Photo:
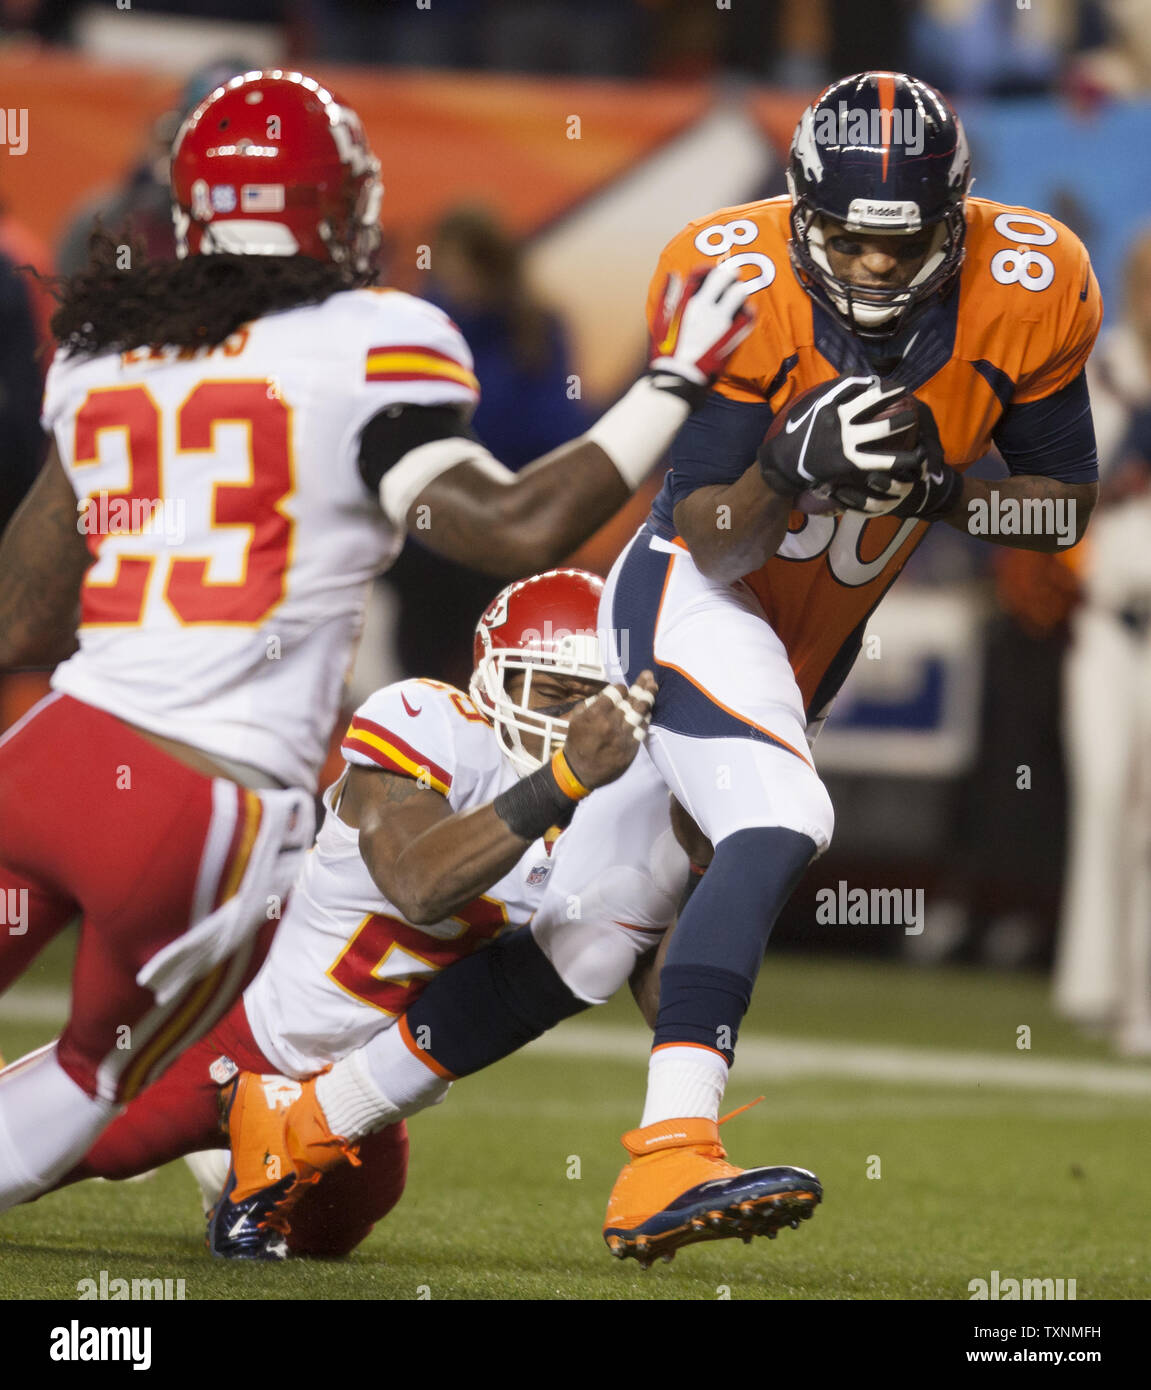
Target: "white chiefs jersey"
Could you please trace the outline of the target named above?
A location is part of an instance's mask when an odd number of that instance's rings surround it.
[[[479,397],[469,349],[447,315],[423,301],[396,291],[361,289],[256,319],[212,350],[141,349],[89,357],[58,353],[48,374],[42,417],[78,496],[78,523],[95,558],[82,586],[80,648],[54,675],[53,687],[153,732],[260,770],[282,783],[314,789],[360,628],[368,582],[391,563],[403,543],[357,471],[359,440],[366,422],[396,403],[473,405]]]
[[[358,831],[345,825],[331,809],[335,787],[324,796],[329,809],[314,848],[295,886],[264,967],[244,994],[243,1003],[253,1035],[267,1059],[288,1076],[308,1076],[356,1049],[405,1011],[436,973],[508,930],[527,924],[539,908],[570,843],[587,866],[584,879],[604,875],[619,856],[620,833],[611,818],[595,836],[597,792],[582,803],[569,831],[553,831],[529,846],[514,868],[454,916],[433,925],[415,926],[382,894],[359,854]],[[342,745],[346,762],[418,778],[458,813],[483,806],[516,782],[516,772],[501,751],[495,732],[464,693],[432,680],[407,680],[376,692],[357,710]],[[589,912],[627,913],[628,920],[611,925],[634,939],[634,954],[648,948],[672,919],[683,880],[662,867],[667,845],[654,856],[652,843],[661,837],[675,844],[667,823],[665,795],[662,826],[626,850],[635,868],[614,876],[625,885],[610,906],[588,903]],[[557,927],[577,935],[594,930],[588,917],[566,924],[559,905]]]

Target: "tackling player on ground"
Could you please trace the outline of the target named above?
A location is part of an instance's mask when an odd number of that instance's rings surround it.
[[[647,804],[621,834],[617,814],[607,814],[614,782],[632,762],[647,727],[655,684],[645,672],[630,692],[605,686],[596,622],[603,581],[582,571],[560,570],[512,584],[493,600],[478,626],[473,698],[436,681],[408,680],[374,693],[355,713],[343,742],[345,773],[324,795],[328,813],[261,971],[228,1015],[117,1117],[65,1182],[92,1176],[122,1179],[178,1156],[221,1144],[221,1086],[236,1161],[209,1225],[212,1252],[232,1259],[345,1254],[388,1212],[403,1190],[408,1142],[402,1123],[357,1131],[383,1086],[394,1093],[394,1076],[373,1071],[374,1054],[362,1044],[388,1029],[419,1053],[403,1015],[430,981],[476,951],[524,1012],[525,1028],[560,1005],[568,1013],[603,999],[601,980],[625,977],[671,921],[688,869],[671,830],[667,801]],[[573,856],[595,865],[601,887],[581,900],[581,954],[563,950],[569,916],[547,886]],[[284,1119],[308,1078],[347,1060],[309,1085],[326,1105],[283,1142]],[[356,1135],[355,1159],[315,1186],[320,1170],[351,1151],[343,1133]]]
[[[0,1210],[52,1185],[83,1154],[113,1115],[223,1013],[252,967],[253,935],[285,893],[312,838],[312,797],[372,577],[395,558],[409,524],[441,555],[506,576],[554,564],[607,520],[649,470],[751,322],[733,269],[670,287],[667,318],[675,344],[587,435],[513,476],[472,436],[468,422],[479,391],[467,346],[445,314],[412,296],[374,288],[381,184],[357,115],[318,83],[295,72],[241,75],[207,97],[184,124],[174,144],[172,182],[180,261],[154,264],[98,235],[89,266],[66,283],[54,327],[61,344],[46,385],[42,422],[55,438],[46,467],[0,543],[0,670],[55,662],[72,650],[79,602],[79,651],[55,670],[52,694],[0,740],[0,891],[27,895],[26,932],[0,937],[0,990],[77,914],[82,922],[70,1020],[60,1040],[0,1074]]]

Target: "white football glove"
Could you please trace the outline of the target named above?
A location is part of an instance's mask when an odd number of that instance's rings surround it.
[[[752,330],[755,317],[747,303],[747,283],[739,279],[740,266],[726,261],[707,271],[701,268],[684,279],[675,273],[668,276],[660,309],[653,324],[653,359],[649,367],[653,373],[670,372],[697,387],[707,387],[720,374],[725,362]]]

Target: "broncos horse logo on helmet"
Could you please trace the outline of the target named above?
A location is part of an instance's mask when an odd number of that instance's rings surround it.
[[[798,277],[811,294],[836,312],[856,334],[883,338],[906,325],[910,311],[951,289],[963,262],[965,225],[964,201],[971,185],[968,145],[962,125],[943,97],[926,83],[901,73],[869,72],[845,78],[829,86],[802,114],[791,147],[786,180],[792,201],[790,257]],[[828,220],[839,223],[849,232],[884,236],[912,235],[931,228],[933,235],[925,262],[907,286],[862,288],[834,275],[825,247]]]

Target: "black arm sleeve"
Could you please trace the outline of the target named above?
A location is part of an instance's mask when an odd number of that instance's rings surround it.
[[[757,451],[774,416],[770,405],[735,401],[713,391],[684,424],[672,444],[670,454],[672,470],[670,484],[672,506],[700,487],[715,484],[729,484],[737,480],[755,460]]]
[[[1011,474],[1043,475],[1067,483],[1090,483],[1098,479],[1096,444],[1085,372],[1081,372],[1071,383],[1041,400],[1008,406],[993,433],[993,439]]]
[[[358,461],[359,472],[367,488],[376,495],[383,477],[403,456],[419,446],[441,439],[458,437],[469,440],[476,439],[461,408],[450,405],[423,406],[419,405],[391,405],[370,419],[361,434]]]

